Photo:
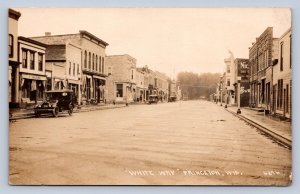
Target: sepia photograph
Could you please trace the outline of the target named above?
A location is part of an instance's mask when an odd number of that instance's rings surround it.
[[[8,94],[9,116],[9,185],[205,185],[290,186],[292,182],[292,22],[291,8],[81,8],[35,8],[13,7],[8,9]]]

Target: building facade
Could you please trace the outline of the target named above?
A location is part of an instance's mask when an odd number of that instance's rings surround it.
[[[157,90],[158,99],[163,102],[164,102],[168,101],[169,95],[169,78],[164,74],[160,72],[156,71],[155,72],[155,81],[154,85]]]
[[[229,50],[230,55],[228,58],[224,59],[225,67],[225,76],[223,82],[224,88],[223,92],[225,96],[224,99],[224,100],[227,104],[232,105],[235,103],[235,89],[234,85],[235,81],[235,71],[234,56],[232,52],[230,51]]]
[[[32,39],[39,41],[48,45],[66,45],[71,43],[75,47],[69,51],[72,52],[78,53],[76,47],[81,48],[81,71],[79,71],[78,83],[76,79],[77,75],[75,71],[75,76],[72,74],[67,76],[68,86],[72,88],[76,91],[78,86],[78,91],[81,91],[80,104],[91,104],[103,102],[106,102],[107,91],[106,84],[107,72],[105,62],[105,51],[108,44],[104,41],[90,33],[86,31],[80,31],[76,34],[56,35],[51,35],[50,33],[46,33],[45,36],[37,37],[32,37]],[[71,62],[71,66],[73,67],[73,62]],[[76,65],[79,63],[75,63],[75,67]],[[54,73],[52,76],[56,76]]]
[[[136,101],[139,102],[145,102],[146,100],[146,96],[147,88],[145,84],[145,76],[146,72],[143,71],[142,68],[136,68],[136,90],[137,96]]]
[[[136,89],[136,59],[131,56],[127,54],[123,54],[125,55],[116,55],[106,56],[106,64],[108,69],[109,75],[108,81],[111,82],[107,84],[107,85],[109,93],[108,94],[108,99],[106,99],[110,102],[121,102],[130,103],[137,99],[138,95]]]
[[[20,64],[18,60],[18,21],[21,15],[22,14],[12,9],[9,9],[8,14],[8,57],[9,59],[8,64],[8,94],[9,106],[12,107],[18,107],[19,103],[19,68]]]
[[[81,48],[77,45],[76,45],[71,42],[67,42],[64,44],[52,45],[48,45],[46,51],[46,66],[47,86],[47,90],[52,90],[69,89],[73,90],[79,104],[81,101],[81,78],[82,74],[81,65]]]
[[[46,45],[28,38],[22,37],[18,37],[19,59],[21,64],[19,72],[20,79],[19,77],[20,82],[19,87],[19,99],[18,101],[22,107],[26,107],[26,106],[31,104],[35,104],[40,101],[44,100],[46,88],[46,80],[45,59]]]
[[[250,103],[252,107],[258,107],[263,108],[267,110],[271,110],[272,108],[271,94],[272,78],[272,64],[274,60],[278,58],[278,53],[276,52],[278,47],[278,39],[273,37],[273,27],[268,27],[256,40],[249,49],[249,54],[250,76],[250,88],[251,92],[250,99]]]
[[[278,114],[286,118],[291,118],[292,108],[292,63],[291,52],[292,40],[291,27],[279,38],[279,47],[278,45],[279,56],[278,60],[274,63],[273,70],[273,113]]]

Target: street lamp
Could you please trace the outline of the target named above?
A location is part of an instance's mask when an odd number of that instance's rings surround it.
[[[240,105],[240,87],[241,77],[237,77],[237,83],[238,81],[237,85],[238,83],[237,92],[237,103],[238,105],[237,114],[241,114]]]

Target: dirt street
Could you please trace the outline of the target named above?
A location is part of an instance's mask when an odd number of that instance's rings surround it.
[[[110,184],[125,185],[129,184],[172,185],[261,185],[286,185],[290,183],[291,161],[291,150],[279,145],[260,133],[255,129],[226,111],[221,107],[211,102],[203,101],[184,101],[172,103],[163,103],[155,105],[133,105],[123,108],[95,111],[73,114],[73,116],[61,115],[57,118],[35,118],[19,120],[10,124],[10,184],[72,184],[106,185]]]

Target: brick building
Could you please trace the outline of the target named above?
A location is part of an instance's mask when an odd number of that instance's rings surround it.
[[[272,106],[271,97],[272,93],[271,89],[272,85],[272,66],[273,60],[277,59],[278,57],[277,49],[278,45],[278,39],[273,37],[273,27],[268,27],[256,40],[249,49],[249,54],[250,76],[250,105],[253,107],[258,107],[263,108],[267,110],[272,110],[271,104]]]
[[[109,83],[107,85],[108,94],[107,99],[110,102],[121,102],[130,103],[137,99],[136,86],[136,59],[131,56],[127,54],[123,54],[125,55],[116,55],[106,56],[106,63],[109,74],[109,78],[107,79]]]

